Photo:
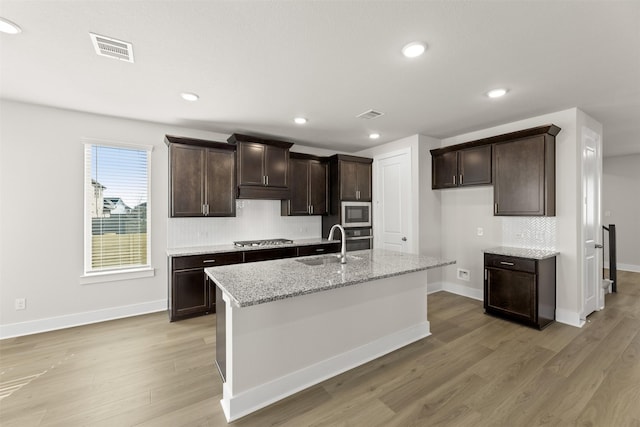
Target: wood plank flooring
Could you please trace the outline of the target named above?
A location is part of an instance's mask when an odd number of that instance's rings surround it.
[[[619,272],[618,294],[607,295],[605,311],[593,313],[582,329],[554,323],[542,332],[485,315],[481,302],[442,292],[428,296],[432,336],[310,388],[233,423],[234,426],[457,426],[640,426],[640,273]],[[215,316],[207,316],[169,324],[165,312],[0,341],[0,426],[226,426],[219,402],[223,388],[213,362],[215,349]]]

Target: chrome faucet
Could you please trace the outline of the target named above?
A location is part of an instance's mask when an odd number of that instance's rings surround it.
[[[328,238],[328,240],[333,240],[334,235],[334,231],[337,227],[341,232],[341,252],[339,256],[341,264],[346,264],[346,236],[344,228],[339,224],[336,224],[331,227],[330,232]]]

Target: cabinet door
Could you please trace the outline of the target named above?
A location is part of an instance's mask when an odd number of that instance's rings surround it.
[[[545,214],[545,205],[544,201],[545,189],[544,179],[545,169],[545,150],[544,135],[511,142],[494,144],[494,211],[495,215],[541,216]]]
[[[323,215],[327,213],[327,208],[328,198],[327,194],[328,176],[327,164],[313,160],[309,162],[309,197],[313,215]]]
[[[346,161],[339,161],[340,177],[340,200],[349,201],[353,201],[357,200],[357,188],[358,184],[357,171],[357,163]]]
[[[486,145],[470,148],[458,151],[458,186],[482,185],[491,184],[492,177],[491,160],[491,145]]]
[[[371,201],[372,195],[371,186],[372,188],[372,165],[368,163],[356,163],[357,179],[357,196],[358,200],[363,201]]]
[[[174,271],[172,281],[172,297],[171,320],[175,320],[179,318],[205,313],[209,311],[210,307],[210,299],[204,271],[202,268]]]
[[[206,175],[205,184],[207,211],[207,216],[235,216],[235,154],[233,151],[206,149]]]
[[[290,197],[288,201],[288,215],[305,215],[309,214],[309,205],[310,205],[308,192],[309,184],[309,163],[307,160],[299,159],[290,159],[290,174],[291,178],[290,191]]]
[[[238,159],[238,185],[248,185],[263,186],[265,173],[263,167],[265,155],[265,147],[263,144],[242,142],[237,145]]]
[[[288,176],[289,151],[290,150],[274,146],[264,146],[265,150],[265,161],[264,165],[265,175],[267,178],[266,186],[273,187],[282,187],[286,188],[288,185]]]
[[[203,184],[205,172],[205,153],[204,148],[178,144],[170,144],[170,217],[186,217],[203,216],[203,206],[205,203],[204,185]]]
[[[535,291],[536,279],[535,274],[518,271],[513,271],[501,269],[487,268],[487,278],[485,284],[485,309],[492,309],[521,320],[536,322],[537,316]]]
[[[432,189],[438,189],[456,187],[457,183],[457,152],[453,151],[432,156]]]

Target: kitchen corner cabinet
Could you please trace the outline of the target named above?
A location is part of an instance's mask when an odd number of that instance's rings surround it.
[[[372,197],[372,159],[368,158],[337,154],[331,157],[329,166],[331,170],[331,192],[336,191],[339,196],[339,201],[371,201]]]
[[[486,313],[498,316],[540,329],[545,327],[555,320],[556,298],[556,256],[540,260],[485,253],[484,258],[485,271],[484,292],[484,307]]]
[[[289,170],[290,193],[288,199],[281,202],[281,214],[284,216],[303,215],[323,215],[327,213],[328,197],[328,164],[319,157],[296,153],[290,153]]]
[[[171,217],[235,216],[235,146],[223,143],[170,136],[166,136],[166,141],[169,147],[169,212]]]
[[[483,145],[475,147],[450,151],[444,149],[432,151],[432,189],[438,189],[480,185],[488,185],[492,183],[491,152],[491,145]]]
[[[548,135],[540,135],[513,141],[494,144],[494,216],[555,216],[555,137]]]
[[[289,149],[294,144],[282,141],[268,140],[234,133],[227,141],[237,146],[237,177],[238,185],[237,198],[252,198],[284,200],[288,198],[289,192],[288,166],[289,162]]]

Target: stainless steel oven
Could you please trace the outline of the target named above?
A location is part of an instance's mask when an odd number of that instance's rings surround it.
[[[372,227],[363,227],[361,228],[349,228],[345,229],[346,237],[346,247],[347,251],[352,251],[368,249],[373,249],[373,242]]]
[[[372,223],[371,222],[371,202],[365,202],[343,201],[341,204],[341,225],[346,228],[349,227],[371,227]]]

